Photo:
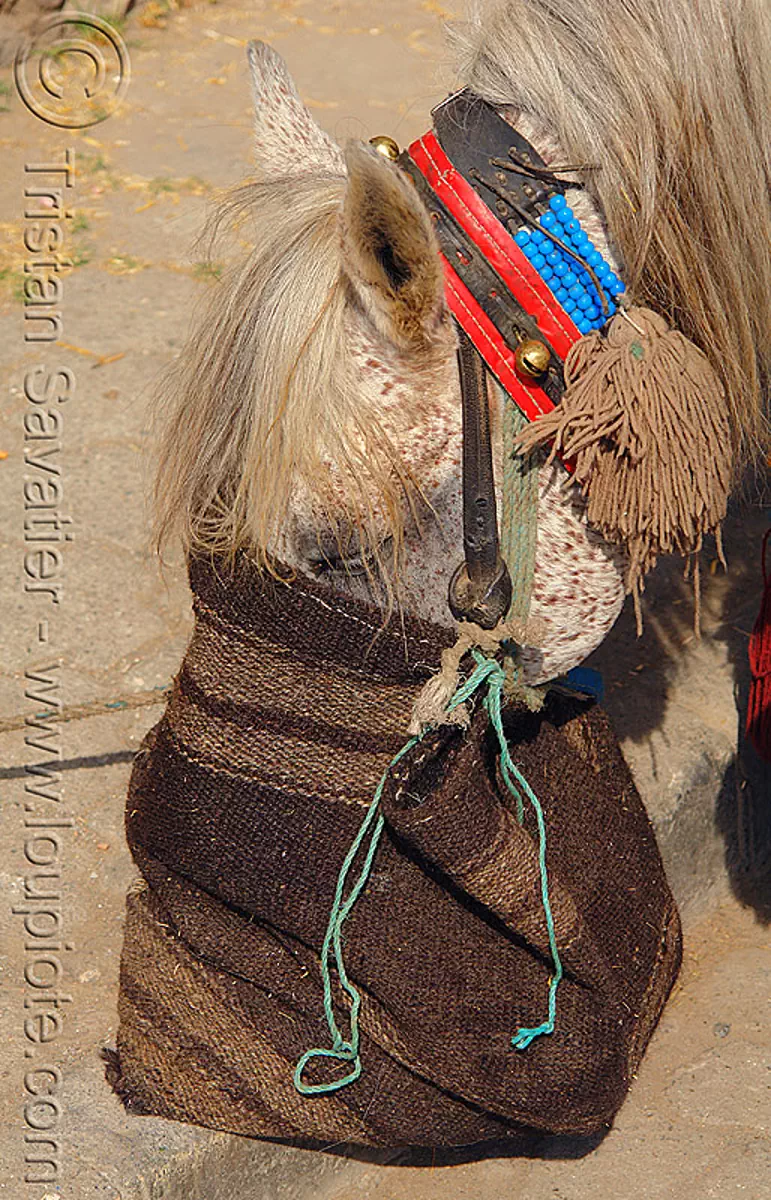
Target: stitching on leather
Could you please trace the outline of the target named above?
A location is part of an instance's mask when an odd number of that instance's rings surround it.
[[[457,302],[477,328],[480,335],[495,352],[502,359],[501,352],[488,333],[480,323],[476,316],[468,306],[450,280],[451,290]],[[517,377],[516,381],[530,399],[540,415],[546,415],[550,410],[543,407],[537,396],[532,393],[524,382]]]
[[[424,138],[420,138],[419,142],[434,170],[441,176],[443,181],[453,194],[462,208],[468,215],[469,220],[478,228],[482,236],[495,245],[541,309],[547,309],[548,313],[565,337],[571,342],[575,340],[571,333],[562,323],[559,314],[555,313],[538,294],[515,261],[511,258],[507,247],[499,242],[483,225],[456,189],[446,170],[442,170],[426,144]],[[450,163],[450,168],[454,174],[455,170]]]

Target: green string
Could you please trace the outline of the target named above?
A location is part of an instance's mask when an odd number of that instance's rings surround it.
[[[342,947],[342,926],[367,882],[385,822],[378,808],[390,770],[425,736],[421,734],[411,738],[393,758],[381,777],[369,808],[341,867],[321,953],[321,966],[325,1015],[332,1040],[332,1048],[313,1048],[305,1052],[296,1064],[293,1080],[296,1091],[305,1096],[329,1094],[355,1081],[361,1074],[358,1020],[362,997],[345,971]],[[546,861],[546,829],[541,803],[511,758],[502,724],[502,699],[506,673],[498,662],[474,649],[473,656],[477,665],[467,680],[455,692],[447,707],[449,713],[487,684],[483,702],[499,741],[501,775],[516,802],[519,825],[524,819],[523,792],[535,811],[539,837],[539,868],[542,898],[554,971],[549,980],[548,1017],[541,1025],[532,1028],[520,1027],[511,1039],[513,1048],[524,1051],[538,1036],[552,1033],[555,1026],[557,987],[564,974],[558,951],[550,902]],[[353,1067],[345,1076],[327,1083],[305,1084],[301,1078],[307,1063],[316,1058],[330,1058]],[[330,953],[332,951],[341,987],[350,999],[350,1037],[346,1040],[338,1026],[333,1013]],[[345,899],[344,895],[348,874],[369,832],[369,841],[359,875]]]
[[[515,440],[518,433],[529,425],[529,421],[507,393],[500,389],[503,396],[503,443],[500,552],[508,570],[512,588],[512,596],[506,619],[516,621],[526,629],[530,612],[536,558],[539,502],[539,474],[545,455],[537,449],[523,455],[515,449]],[[533,711],[539,711],[543,703],[542,690],[526,685],[518,657],[518,648],[514,642],[501,643],[506,656],[504,662],[507,678],[506,694],[522,701]],[[518,800],[518,818],[522,820],[521,800]]]
[[[501,772],[505,782],[517,802],[517,817],[521,826],[523,819],[523,792],[533,808],[536,816],[539,840],[539,871],[542,901],[547,928],[550,953],[554,968],[549,983],[547,1020],[535,1028],[520,1027],[511,1039],[511,1044],[516,1049],[525,1051],[538,1036],[552,1033],[555,1027],[557,987],[563,976],[563,969],[557,946],[549,893],[546,858],[547,838],[543,810],[540,802],[527,781],[511,758],[503,728],[501,711],[505,672],[496,662],[497,672],[490,679],[487,693],[484,702],[499,741]]]
[[[478,666],[465,683],[458,689],[448,705],[448,712],[470,697],[483,683],[487,682],[487,692],[483,701],[498,739],[502,777],[516,802],[518,823],[522,825],[524,817],[523,791],[535,812],[539,838],[539,870],[542,900],[547,928],[550,953],[555,967],[549,983],[548,1018],[541,1025],[532,1028],[520,1027],[510,1041],[515,1049],[524,1050],[539,1036],[552,1033],[555,1027],[557,987],[563,976],[563,969],[557,946],[549,894],[546,858],[547,838],[542,806],[527,781],[511,758],[502,723],[502,696],[507,674],[497,661],[487,657],[475,649],[472,654]]]
[[[330,1093],[356,1080],[361,1073],[358,1019],[361,1002],[360,994],[349,978],[345,969],[342,950],[342,926],[368,879],[384,825],[384,818],[378,810],[383,789],[390,771],[420,739],[420,734],[410,739],[393,758],[381,777],[367,812],[340,870],[329,920],[321,952],[321,967],[324,1001],[324,1010],[333,1043],[331,1048],[314,1048],[305,1052],[296,1065],[293,1077],[294,1085],[300,1094],[309,1096]],[[305,1084],[301,1077],[307,1063],[313,1058],[331,1058],[344,1063],[353,1063],[353,1068],[347,1075],[327,1083]],[[330,969],[330,949],[333,953],[341,986],[351,1000],[350,1019],[351,1035],[347,1041],[343,1036],[334,1018]],[[345,900],[343,896],[349,871],[370,829],[370,840],[359,875]]]

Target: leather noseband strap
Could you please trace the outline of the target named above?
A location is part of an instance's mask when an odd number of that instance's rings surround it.
[[[492,629],[507,613],[511,602],[512,587],[508,569],[500,556],[491,445],[489,405],[485,364],[465,331],[458,325],[458,358],[462,403],[463,429],[463,536],[465,560],[456,570],[449,585],[449,606],[456,620],[472,621],[486,629]]]

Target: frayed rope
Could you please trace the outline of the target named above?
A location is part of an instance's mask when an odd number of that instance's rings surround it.
[[[455,644],[442,652],[440,670],[424,685],[413,707],[408,733],[418,735],[441,724],[455,724],[467,728],[471,720],[464,702],[455,703],[454,698],[459,685],[460,664],[465,655],[478,649],[491,658],[502,650],[504,654],[505,694],[508,700],[520,700],[532,711],[539,712],[543,705],[544,689],[529,687],[522,682],[520,668],[517,661],[518,649],[523,644],[539,646],[543,639],[542,623],[531,619],[526,623],[516,619],[501,622],[492,630],[486,630],[472,622],[457,622],[458,635]]]

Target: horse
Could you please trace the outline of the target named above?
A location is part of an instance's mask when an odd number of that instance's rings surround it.
[[[456,348],[434,228],[419,194],[397,163],[356,141],[341,149],[312,121],[281,58],[263,43],[248,50],[255,105],[255,177],[233,190],[214,217],[210,233],[252,245],[222,278],[158,394],[161,429],[155,498],[157,546],[179,538],[190,560],[197,626],[168,708],[136,759],[127,811],[128,841],[148,886],[129,895],[114,1086],[145,1111],[253,1135],[390,1144],[458,1144],[537,1128],[577,1134],[595,1131],[616,1112],[677,974],[680,926],[644,808],[600,709],[557,698],[538,714],[517,710],[526,779],[507,749],[500,689],[484,701],[501,745],[498,776],[479,708],[467,738],[444,724],[403,744],[415,693],[455,635],[446,592],[462,553],[462,415]],[[461,80],[531,143],[552,175],[566,181],[565,200],[600,254],[625,280],[628,295],[681,329],[720,381],[722,442],[711,448],[734,479],[768,432],[762,401],[771,345],[766,306],[771,290],[770,18],[763,0],[499,0],[475,6],[453,33]],[[549,684],[578,664],[607,636],[634,581],[629,547],[591,526],[589,501],[555,458],[538,459],[537,532],[529,619],[517,661],[526,688]],[[500,480],[505,396],[493,387],[489,410]],[[540,1021],[548,976],[548,1019],[508,1036],[513,1004]],[[343,966],[341,927],[356,900],[348,936],[356,954],[350,977]],[[558,952],[565,955],[566,1024],[555,1023],[556,988],[564,976]],[[319,1036],[324,1010],[333,1048],[300,1051]],[[331,1057],[351,1068],[344,1078],[318,1081]],[[335,1003],[329,965],[333,952],[346,1003]],[[502,669],[478,654],[477,682]],[[346,879],[358,852],[365,866],[346,896]],[[553,1059],[526,1049],[547,1035]],[[518,802],[500,800],[499,774]],[[538,818],[525,825],[524,795]],[[547,882],[545,828],[554,883]]]
[[[232,220],[246,225],[254,247],[225,277],[161,391],[162,434],[155,495],[158,545],[177,534],[188,552],[248,551],[268,570],[272,561],[345,589],[448,625],[447,584],[460,555],[460,408],[453,329],[448,318],[432,230],[419,200],[396,167],[359,143],[341,150],[312,120],[278,54],[256,43],[248,50],[255,109],[255,178],[235,190],[215,218],[213,234]],[[583,182],[566,196],[597,248],[624,274],[627,293],[672,318],[715,362],[725,383],[733,468],[764,433],[762,382],[771,337],[765,311],[771,278],[767,75],[762,65],[770,30],[761,3],[700,2],[697,22],[690,7],[640,0],[621,5],[525,0],[481,6],[452,32],[463,79],[531,140],[549,167],[584,163]],[[585,501],[553,462],[540,470],[537,545],[530,614],[542,628],[541,646],[523,646],[522,665],[527,683],[550,681],[584,659],[605,638],[623,606],[627,565],[623,546],[607,544],[587,523]],[[500,443],[500,390],[493,398],[495,432]]]

